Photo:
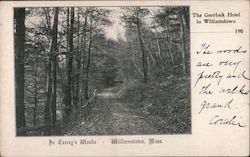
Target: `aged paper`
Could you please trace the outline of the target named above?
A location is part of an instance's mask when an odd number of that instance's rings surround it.
[[[0,109],[1,123],[0,150],[1,156],[204,156],[249,156],[249,77],[249,23],[250,15],[249,8],[250,4],[249,1],[240,1],[69,1],[36,1],[30,2],[14,1],[0,1],[0,33],[1,37],[0,52],[0,74],[1,111]],[[180,133],[158,133],[153,130],[140,134],[140,131],[131,129],[136,133],[131,133],[129,130],[123,134],[111,134],[113,133],[90,135],[92,134],[77,134],[54,136],[17,136],[16,131],[15,84],[14,21],[14,8],[75,7],[100,7],[106,9],[124,7],[171,7],[189,8],[189,20],[184,24],[189,25],[190,42],[186,47],[190,48],[190,61],[189,66],[183,68],[189,68],[191,81],[190,86],[190,130]],[[119,123],[126,121],[121,118],[117,125],[122,128]],[[148,124],[143,124],[142,128],[149,128]],[[110,113],[113,117],[117,118],[116,113]],[[126,120],[130,121],[130,116],[125,116]],[[149,51],[149,48],[145,46],[145,51]],[[111,33],[111,38],[117,38]],[[139,118],[138,123],[143,122]],[[112,32],[112,29],[105,32]],[[119,28],[121,32],[123,28]],[[84,121],[81,125],[85,125]]]

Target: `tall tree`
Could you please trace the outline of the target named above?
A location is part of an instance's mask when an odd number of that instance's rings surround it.
[[[142,21],[143,17],[144,17],[149,13],[148,9],[144,8],[143,9],[139,7],[128,7],[124,8],[126,10],[126,14],[122,14],[124,15],[121,17],[125,23],[128,27],[133,25],[136,26],[139,43],[139,45],[141,53],[142,71],[143,71],[144,83],[147,83],[148,79],[148,63],[147,54],[144,48],[144,45],[142,37]]]
[[[148,66],[147,55],[144,49],[142,38],[141,31],[141,24],[139,15],[141,12],[141,11],[140,7],[136,7],[136,22],[138,34],[139,41],[141,50],[142,62],[143,70],[144,78],[144,82],[147,83],[148,79]]]
[[[51,123],[51,109],[52,93],[52,52],[53,54],[52,49],[52,44],[50,48],[50,49],[48,65],[47,72],[47,92],[45,108],[44,113],[45,111],[44,122],[47,123]],[[47,25],[50,33],[50,35],[52,35],[51,32],[50,21],[47,21]],[[50,130],[49,129],[47,133],[50,134]],[[51,18],[45,18],[48,20]],[[50,13],[46,14],[46,15],[50,16],[48,14]],[[46,9],[45,12],[46,13]]]
[[[56,120],[56,112],[57,96],[57,50],[58,52],[57,43],[58,26],[58,20],[59,8],[57,7],[55,8],[54,9],[54,20],[52,32],[52,42],[51,49],[53,57],[53,85],[52,102],[52,118],[52,122],[53,126],[55,126]]]
[[[85,99],[87,99],[87,101],[89,97],[88,93],[89,89],[89,72],[91,57],[91,52],[92,36],[92,29],[93,15],[93,11],[92,11],[90,16],[90,20],[89,33],[89,41],[88,54],[87,61],[86,70],[86,74],[85,89]]]
[[[186,54],[187,50],[186,43],[186,33],[184,21],[185,21],[185,10],[181,8],[180,11],[179,15],[180,27],[181,31],[180,32],[182,40],[182,60],[183,74],[185,75],[187,74],[186,61]]]
[[[79,55],[80,59],[80,63],[79,76],[80,81],[79,79],[79,87],[78,100],[79,98],[78,103],[79,103],[78,105],[79,107],[82,103],[82,99],[83,87],[83,81],[84,65],[84,57],[86,44],[87,26],[88,15],[86,13],[84,20],[84,25],[82,31],[81,43],[80,56]]]
[[[34,128],[36,125],[36,119],[37,105],[38,101],[37,100],[37,92],[38,94],[37,89],[37,81],[38,67],[38,52],[36,52],[36,56],[35,61],[36,62],[35,65],[34,80],[34,109],[33,122]]]
[[[74,101],[73,100],[74,104],[74,108],[73,108],[74,113],[77,113],[79,110],[79,102],[78,104],[79,99],[78,99],[80,88],[80,75],[81,61],[82,57],[81,59],[80,41],[80,8],[78,8],[77,11],[77,51],[75,56],[77,57],[75,57],[76,63],[76,68],[75,72],[76,72],[75,82],[74,99],[73,97]]]
[[[69,39],[69,52],[67,54],[67,84],[65,96],[65,101],[66,111],[65,115],[66,119],[69,118],[70,115],[72,111],[71,100],[72,102],[72,80],[73,62],[73,44],[74,26],[74,7],[71,7],[70,14],[70,22]]]
[[[161,7],[161,9],[157,10],[155,16],[155,20],[154,20],[158,25],[159,28],[162,29],[161,33],[163,38],[164,46],[166,50],[162,57],[165,65],[165,68],[166,72],[170,70],[174,70],[175,67],[182,67],[182,71],[179,72],[181,72],[185,75],[187,71],[186,59],[186,55],[188,52],[186,48],[187,36],[186,32],[189,31],[188,26],[188,8],[179,7],[173,6],[175,7]],[[171,65],[173,66],[168,67],[169,63],[173,64]]]
[[[56,117],[56,99],[57,81],[57,43],[58,25],[58,20],[59,8],[54,8],[54,18],[52,32],[51,30],[52,41],[50,49],[49,59],[48,72],[48,84],[47,99],[45,109],[45,123],[52,123],[55,127]],[[48,130],[48,134],[50,134],[50,130]]]
[[[25,8],[16,8],[14,11],[14,17],[16,21],[16,25],[15,44],[15,71],[15,76],[16,96],[16,128],[25,127],[26,125],[25,114],[24,95],[24,54],[25,48],[24,44],[25,40]],[[21,134],[19,135],[25,135],[25,133]]]

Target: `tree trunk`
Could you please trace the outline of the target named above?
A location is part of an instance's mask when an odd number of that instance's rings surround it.
[[[34,80],[34,107],[33,120],[33,124],[35,128],[36,125],[36,117],[37,103],[37,78],[38,64],[38,52],[36,52],[36,61],[35,65],[36,63],[35,67]]]
[[[70,31],[70,9],[71,8],[67,7],[67,21],[66,19],[67,23],[67,39],[66,43],[67,41],[66,52],[67,50],[66,55],[66,67],[64,68],[67,68],[69,60],[69,43],[70,39],[69,41]],[[70,108],[66,107],[68,106],[67,103],[69,100],[67,98],[68,78],[66,78],[65,83],[66,81],[64,88],[65,86],[65,90],[63,91],[64,93],[63,101],[64,107],[64,112],[63,110],[64,114],[62,115],[64,115],[63,119],[66,123],[68,119],[67,118],[67,117],[69,113]]]
[[[77,14],[77,55],[75,59],[76,59],[76,72],[75,85],[74,102],[74,113],[76,113],[77,114],[79,110],[79,98],[78,98],[81,86],[80,88],[80,81],[81,65],[81,60],[82,60],[81,56],[80,43],[80,12],[78,7]]]
[[[57,94],[57,50],[58,52],[57,46],[57,42],[58,26],[58,20],[59,8],[54,8],[55,15],[54,16],[54,20],[52,34],[52,47],[51,49],[53,57],[53,90],[52,97],[53,95],[52,102],[52,122],[53,126],[55,126],[56,120],[56,106],[57,98],[56,100]]]
[[[51,65],[52,67],[51,62],[51,56],[49,56],[48,70],[47,68],[48,73],[47,76],[48,74],[47,85],[47,94],[46,98],[47,96],[45,107],[45,111],[44,109],[45,114],[44,119],[44,123],[50,123],[51,120],[50,117],[51,119],[50,114],[51,112],[50,111],[51,105],[50,104],[52,89],[52,83],[51,68],[52,70]],[[48,133],[49,134],[50,134],[49,130]]]
[[[26,126],[25,113],[24,94],[24,56],[25,44],[24,46],[25,38],[25,8],[16,8],[14,11],[14,15],[16,22],[16,26],[15,45],[15,71],[16,69],[15,74],[16,98],[16,129],[19,128],[24,127]],[[25,133],[19,134],[16,131],[17,136],[20,135],[25,135]]]
[[[140,70],[135,61],[135,52],[133,44],[133,41],[131,41],[130,44],[131,44],[132,54],[132,60],[136,70],[138,73],[138,74],[143,75],[143,74]]]
[[[48,75],[48,86],[47,99],[45,109],[45,123],[52,123],[54,127],[56,120],[56,97],[57,79],[56,77],[57,73],[57,53],[56,55],[57,49],[57,42],[58,18],[59,8],[54,8],[54,19],[52,31],[52,41],[51,45],[49,58]],[[51,132],[50,128],[48,128],[47,134],[49,135]],[[52,74],[52,69],[53,71],[53,77]]]
[[[171,64],[174,66],[175,65],[173,57],[171,50],[172,43],[172,39],[170,37],[168,45],[166,42],[165,45],[166,45],[168,54],[171,61]]]
[[[143,73],[144,75],[144,83],[147,83],[148,79],[148,71],[147,67],[148,68],[147,64],[148,64],[147,60],[147,56],[144,50],[143,43],[141,36],[140,23],[139,17],[140,7],[138,7],[138,9],[136,13],[136,17],[137,23],[136,22],[138,34],[140,46],[142,55],[141,54],[142,58]]]
[[[187,29],[189,30],[190,29],[189,26],[190,28],[189,19],[189,9],[190,8],[186,7],[182,10],[184,10],[184,18],[187,25]]]
[[[157,73],[159,71],[155,60],[152,54],[152,53],[147,45],[146,41],[144,40],[142,36],[141,35],[141,39],[145,46],[147,51],[148,51],[148,53],[155,66]],[[148,65],[148,71],[149,69],[149,58],[147,55],[148,59],[147,58],[148,62],[147,61]]]
[[[186,39],[185,41],[186,37],[186,33],[184,27],[183,13],[181,12],[180,16],[179,14],[180,24],[181,31],[182,43],[182,60],[183,74],[185,75],[187,74],[186,63]]]
[[[89,40],[88,55],[86,69],[86,74],[85,89],[85,99],[88,100],[89,98],[88,92],[89,90],[89,71],[91,58],[90,54],[91,56],[91,52],[92,36],[92,19],[93,11],[90,16],[90,25],[89,36]]]
[[[52,31],[51,33],[52,30],[51,29],[51,18],[49,13],[49,9],[47,8],[43,8],[46,19],[47,24],[47,28],[50,35],[51,35]]]
[[[154,25],[155,33],[156,35],[157,47],[158,56],[161,57],[161,51],[159,41],[158,33],[155,23]]]
[[[78,99],[79,106],[78,104],[79,108],[82,104],[82,100],[83,84],[83,74],[84,70],[83,72],[84,66],[84,55],[82,54],[85,54],[86,40],[86,34],[87,20],[87,16],[86,14],[83,28],[83,34],[81,39],[81,43],[82,47],[80,51],[81,51],[80,54],[80,69],[79,73],[80,71],[79,82],[79,89],[78,98],[79,100]]]
[[[73,41],[74,23],[74,7],[71,8],[70,23],[69,41],[69,53],[67,55],[68,60],[67,67],[67,84],[65,96],[65,103],[66,109],[65,118],[68,119],[72,111],[71,100],[72,102],[72,77],[73,59]]]

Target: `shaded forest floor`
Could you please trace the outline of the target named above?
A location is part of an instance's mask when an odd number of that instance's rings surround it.
[[[137,81],[127,84],[125,88],[119,89],[123,92],[117,92],[117,88],[107,88],[102,90],[97,93],[97,99],[95,104],[93,104],[92,113],[85,119],[81,115],[66,128],[62,131],[64,135],[125,135],[148,134],[166,134],[191,133],[191,112],[189,78],[178,78],[180,79],[169,78],[167,82],[149,82],[148,84],[144,84]]]
[[[164,79],[160,78],[156,81],[149,82],[145,84],[138,81],[135,82],[131,85],[122,93],[122,97],[120,98],[122,102],[131,104],[135,110],[138,110],[142,112],[142,114],[153,122],[154,126],[158,131],[159,134],[187,134],[191,133],[191,103],[190,82],[190,78],[186,77],[175,77],[172,75]]]
[[[70,129],[66,130],[65,135],[124,135],[147,134],[155,134],[159,132],[155,129],[153,124],[151,120],[146,117],[142,114],[141,114],[139,110],[135,110],[130,104],[121,102],[117,99],[117,95],[109,90],[111,89],[106,89],[98,94],[96,103],[93,106],[91,115],[85,120],[82,116],[79,121],[75,121]]]

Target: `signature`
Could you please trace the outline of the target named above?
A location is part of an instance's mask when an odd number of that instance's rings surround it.
[[[246,127],[246,125],[241,124],[240,119],[241,121],[242,117],[237,117],[235,114],[233,117],[229,118],[222,118],[218,115],[215,115],[209,122],[210,125],[231,125],[241,127]]]

